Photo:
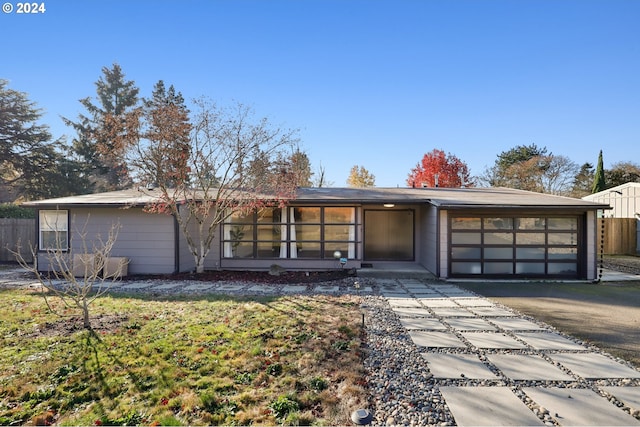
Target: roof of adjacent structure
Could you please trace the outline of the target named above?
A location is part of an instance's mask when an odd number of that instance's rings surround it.
[[[548,209],[553,208],[606,209],[610,206],[585,200],[506,188],[384,188],[377,187],[349,188],[315,187],[313,188],[300,188],[294,203],[319,204],[337,203],[376,204],[392,203],[397,204],[415,204],[426,203],[443,208],[533,208]],[[142,206],[159,200],[160,192],[156,190],[138,189],[116,191],[49,199],[24,203],[25,206],[36,207],[67,206],[103,207],[110,206]]]
[[[628,194],[634,197],[640,197],[640,183],[636,182],[629,182],[610,188],[606,189],[602,191],[585,196],[581,199],[589,201],[594,201],[602,198],[602,196],[606,196],[614,193],[620,195],[624,193]]]

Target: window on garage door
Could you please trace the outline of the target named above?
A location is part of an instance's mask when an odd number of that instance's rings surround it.
[[[489,216],[477,217],[455,216],[450,219],[450,271],[452,275],[459,276],[487,275],[492,276],[549,276],[576,277],[578,273],[578,217],[556,217],[534,216],[529,217]]]

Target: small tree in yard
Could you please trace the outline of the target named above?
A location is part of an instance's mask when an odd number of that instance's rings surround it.
[[[114,274],[108,277],[104,275],[105,266],[117,239],[120,226],[116,224],[112,225],[108,232],[105,240],[99,234],[89,247],[87,240],[87,230],[88,218],[81,230],[76,230],[77,246],[78,250],[68,251],[66,246],[66,236],[59,232],[55,232],[55,243],[52,249],[46,249],[46,256],[49,267],[47,274],[39,271],[37,263],[38,250],[32,246],[31,250],[34,261],[33,266],[20,255],[20,245],[13,253],[21,267],[34,274],[42,286],[42,294],[49,309],[59,315],[48,300],[48,292],[60,298],[65,307],[79,309],[82,313],[83,327],[88,330],[92,330],[90,319],[90,306],[93,301],[108,291],[107,283],[116,281],[120,279],[120,274]],[[120,271],[125,266],[122,262],[117,266],[116,271]]]
[[[264,207],[275,206],[281,207],[294,197],[298,178],[291,160],[297,146],[296,132],[272,127],[266,119],[254,120],[252,109],[239,104],[227,109],[221,108],[206,99],[195,100],[197,110],[192,119],[192,129],[187,154],[184,145],[167,145],[162,148],[166,151],[164,158],[184,158],[183,169],[163,172],[158,170],[158,166],[167,165],[163,162],[152,164],[144,154],[144,138],[140,142],[140,154],[134,163],[141,175],[148,175],[152,172],[164,176],[172,176],[171,180],[160,180],[154,193],[158,200],[146,207],[148,212],[166,213],[174,216],[194,258],[196,273],[204,273],[204,261],[209,252],[219,226],[232,215],[239,212],[247,213]],[[155,127],[156,139],[164,131],[168,134],[161,139],[171,140],[174,127],[169,123]]]

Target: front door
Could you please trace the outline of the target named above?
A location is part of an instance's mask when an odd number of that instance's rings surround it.
[[[414,211],[408,209],[404,210],[364,210],[364,260],[369,261],[414,261]]]

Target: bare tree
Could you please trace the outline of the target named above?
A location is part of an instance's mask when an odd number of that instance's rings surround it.
[[[255,120],[251,109],[241,104],[237,104],[231,108],[221,108],[207,99],[195,100],[197,110],[192,119],[192,126],[188,156],[181,153],[166,153],[169,159],[181,154],[185,160],[185,174],[178,174],[182,179],[174,179],[171,186],[165,180],[158,182],[157,193],[160,199],[146,208],[148,212],[166,213],[174,216],[194,258],[196,273],[204,273],[204,263],[220,225],[230,216],[238,212],[249,212],[268,206],[283,206],[295,196],[297,177],[291,160],[298,143],[295,131],[272,127],[266,118]],[[149,166],[141,152],[136,164],[141,175],[149,174]]]
[[[334,182],[332,181],[327,180],[326,175],[326,170],[325,168],[321,163],[316,174],[315,172],[315,178],[312,183],[312,186],[315,187],[321,188],[322,187],[330,187],[334,185]]]
[[[120,280],[122,271],[127,262],[122,258],[118,258],[116,265],[111,265],[110,254],[117,239],[120,224],[113,224],[108,231],[105,240],[99,233],[89,246],[87,242],[87,228],[89,216],[81,229],[75,229],[75,235],[72,241],[73,251],[67,251],[66,236],[55,230],[55,243],[53,248],[46,250],[47,272],[40,271],[38,267],[38,250],[31,245],[31,251],[34,261],[33,265],[26,261],[20,253],[20,247],[19,243],[16,251],[12,251],[21,267],[34,274],[42,286],[42,294],[49,309],[58,315],[64,316],[53,308],[48,299],[48,294],[52,294],[58,297],[63,302],[65,307],[78,309],[82,312],[83,324],[84,329],[91,330],[90,313],[90,306],[93,301],[109,290],[107,284]]]

